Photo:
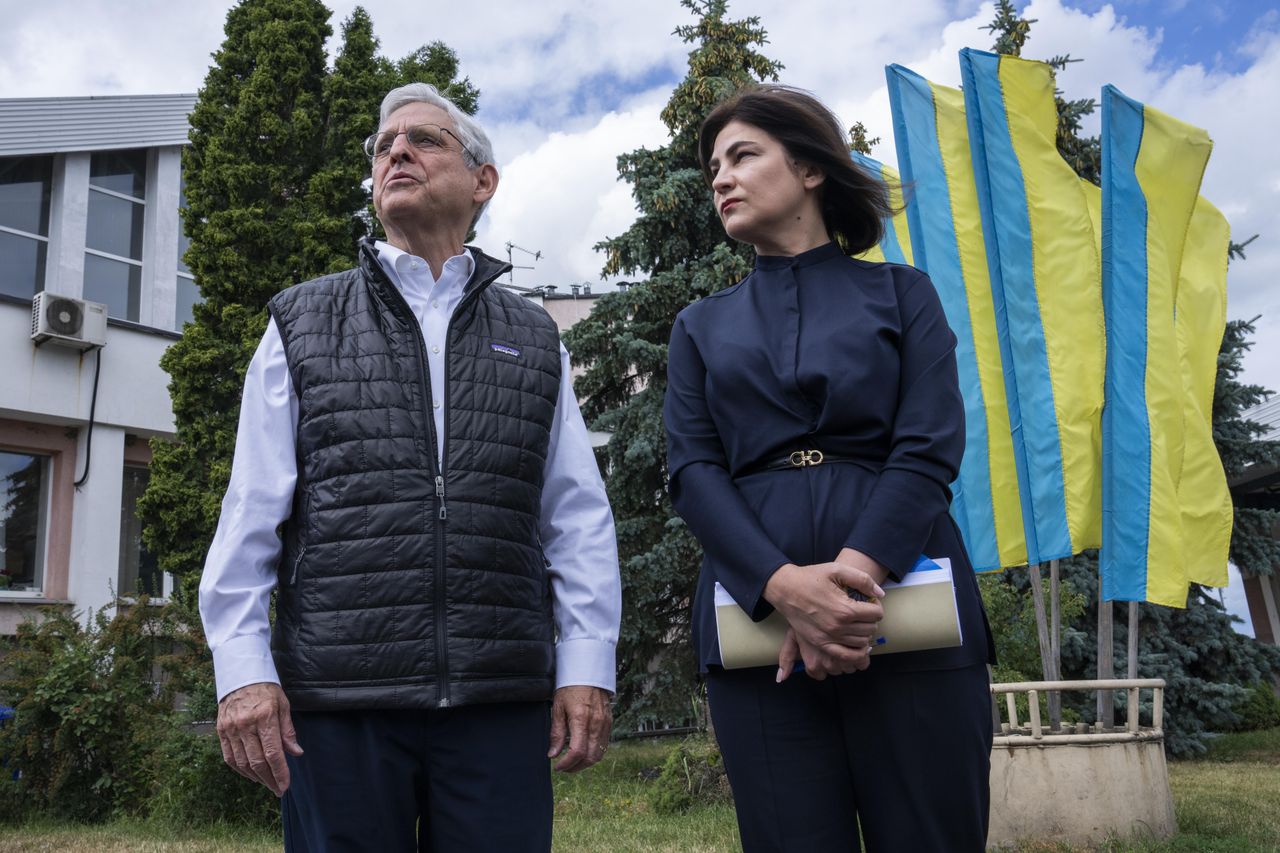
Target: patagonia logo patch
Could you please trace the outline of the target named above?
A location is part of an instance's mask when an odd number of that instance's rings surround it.
[[[492,351],[510,356],[514,358],[518,358],[522,355],[520,349],[511,345],[494,341],[489,345]]]

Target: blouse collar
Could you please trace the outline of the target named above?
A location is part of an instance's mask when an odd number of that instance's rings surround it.
[[[796,268],[810,266],[836,258],[843,257],[844,253],[834,240],[823,245],[794,256],[757,255],[755,269],[764,270],[774,270],[792,267]]]

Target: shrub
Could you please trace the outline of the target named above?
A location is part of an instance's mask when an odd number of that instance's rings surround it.
[[[1236,731],[1252,731],[1272,728],[1280,726],[1280,700],[1271,684],[1264,682],[1258,682],[1250,686],[1247,696],[1234,709],[1241,719],[1236,727]]]
[[[697,805],[731,801],[732,797],[719,748],[713,741],[704,736],[694,735],[680,742],[668,755],[650,793],[650,806],[659,814],[680,814]]]
[[[199,669],[189,664],[204,641],[197,628],[193,631],[181,610],[150,605],[145,597],[93,613],[84,625],[71,613],[49,607],[19,627],[0,678],[0,703],[12,706],[16,714],[0,731],[0,754],[7,758],[6,781],[0,792],[9,814],[41,812],[74,820],[97,821],[123,814],[143,813],[151,784],[149,755],[173,708],[175,692],[189,687],[189,674]],[[20,779],[11,779],[12,770],[20,773]]]

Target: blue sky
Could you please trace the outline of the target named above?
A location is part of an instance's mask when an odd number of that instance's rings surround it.
[[[1127,24],[1144,28],[1152,34],[1160,32],[1162,36],[1158,56],[1160,63],[1173,67],[1199,63],[1206,68],[1238,73],[1249,67],[1252,58],[1238,49],[1259,29],[1275,30],[1280,23],[1276,4],[1252,0],[1123,0],[1111,4]],[[1066,4],[1089,13],[1095,13],[1108,4],[1099,0],[1076,0]]]

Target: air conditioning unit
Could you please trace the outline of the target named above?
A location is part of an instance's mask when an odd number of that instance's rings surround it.
[[[83,351],[106,343],[107,318],[107,307],[103,304],[41,291],[33,298],[31,339],[38,345],[48,343],[75,348]]]

